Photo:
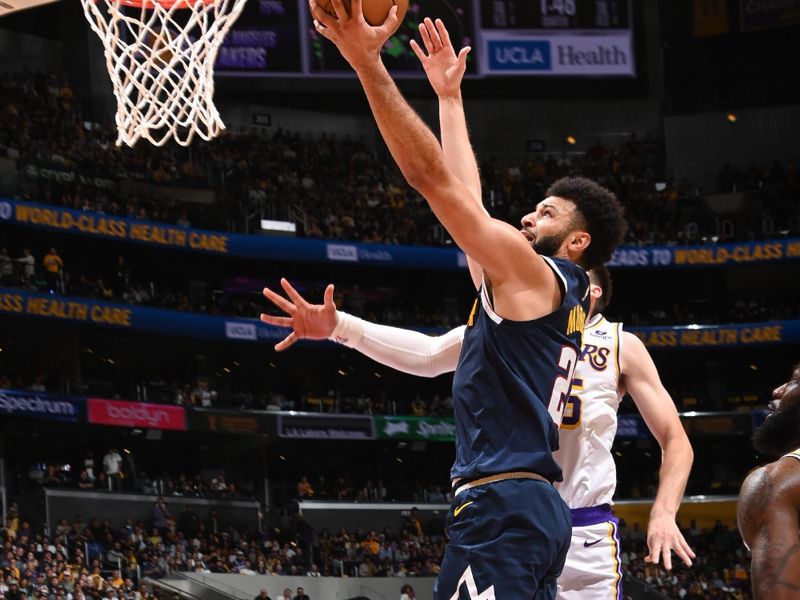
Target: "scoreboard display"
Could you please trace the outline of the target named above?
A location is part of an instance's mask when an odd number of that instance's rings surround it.
[[[395,77],[425,77],[421,65],[409,45],[411,39],[419,36],[418,27],[424,17],[442,18],[457,49],[469,44],[473,49],[468,58],[467,76],[513,76],[632,77],[636,76],[633,47],[633,0],[411,0],[405,21],[382,49],[384,62]],[[248,0],[243,12],[233,25],[219,50],[215,68],[216,75],[260,77],[351,77],[353,73],[334,45],[315,32],[306,0]]]
[[[479,2],[482,29],[580,29],[584,30],[617,28],[628,29],[631,24],[630,6],[628,0],[490,0]]]
[[[611,77],[636,77],[633,38],[632,0],[483,0],[478,3],[480,73],[484,75],[513,76]]]
[[[215,73],[219,75],[258,76],[353,76],[352,71],[333,44],[318,34],[313,27],[307,0],[249,0],[240,16],[233,25],[222,45],[215,66]],[[475,41],[473,0],[412,0],[406,17],[398,30],[389,40],[382,51],[385,64],[395,75],[425,77],[421,65],[409,45],[409,40],[418,35],[418,26],[424,17],[440,18],[445,22],[455,46],[474,45]],[[477,68],[475,59],[470,55],[467,72],[474,74]]]

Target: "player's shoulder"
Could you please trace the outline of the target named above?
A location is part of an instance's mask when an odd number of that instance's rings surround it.
[[[580,295],[587,293],[589,282],[588,275],[583,267],[565,258],[561,258],[542,256],[544,260],[562,282],[568,293],[574,293]]]
[[[788,499],[793,498],[800,502],[800,460],[784,456],[775,461],[752,470],[745,479],[741,487],[739,499],[741,504],[745,506],[752,505],[763,507],[777,497]]]

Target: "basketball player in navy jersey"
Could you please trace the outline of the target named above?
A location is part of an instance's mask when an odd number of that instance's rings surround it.
[[[753,445],[758,452],[766,456],[780,458],[751,472],[744,482],[740,492],[737,519],[740,532],[746,545],[751,551],[751,580],[754,600],[786,600],[800,598],[800,363],[795,368],[789,381],[774,390],[769,415],[766,420],[753,434]]]
[[[371,27],[363,20],[361,0],[352,0],[350,18],[340,0],[332,0],[337,18],[331,17],[310,0],[316,31],[335,43],[359,77],[384,140],[408,182],[424,196],[444,227],[480,270],[480,293],[470,316],[453,385],[456,425],[456,459],[451,472],[455,498],[451,513],[450,538],[434,591],[435,600],[524,600],[553,598],[570,539],[570,511],[551,484],[563,477],[552,455],[558,444],[558,429],[569,394],[588,306],[588,279],[585,270],[606,262],[625,232],[621,207],[613,194],[595,183],[578,177],[556,182],[531,214],[524,218],[522,232],[501,221],[491,218],[449,167],[437,139],[404,100],[381,61],[380,49],[398,23],[395,6],[383,26]],[[468,511],[470,506],[479,502],[481,510]]]

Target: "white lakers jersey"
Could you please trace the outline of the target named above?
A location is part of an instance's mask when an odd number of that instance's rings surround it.
[[[555,484],[560,494],[571,509],[591,507],[611,502],[616,486],[616,468],[611,449],[617,428],[617,411],[622,398],[619,392],[621,336],[623,324],[609,322],[599,313],[586,323],[582,340],[582,349],[575,371],[570,396],[559,432],[559,450],[553,455],[563,470],[564,481]]]
[[[793,458],[799,460],[800,460],[800,448],[799,448],[782,456],[782,458]]]

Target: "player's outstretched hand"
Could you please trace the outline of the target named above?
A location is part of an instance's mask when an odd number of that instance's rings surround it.
[[[398,22],[397,6],[392,6],[384,23],[379,26],[372,26],[367,23],[362,13],[362,0],[351,0],[351,14],[348,15],[341,0],[330,0],[337,17],[331,16],[320,7],[315,0],[309,0],[309,4],[314,21],[314,27],[319,34],[333,42],[347,61],[355,70],[380,60],[380,49],[395,30]]]
[[[456,97],[460,96],[460,87],[466,68],[466,60],[471,48],[467,46],[461,49],[456,56],[449,34],[441,19],[436,19],[435,23],[429,18],[425,18],[419,28],[425,49],[424,52],[415,40],[411,40],[410,45],[422,64],[430,83],[439,98]]]
[[[650,518],[647,534],[647,543],[650,554],[645,557],[645,562],[658,564],[663,556],[663,566],[668,571],[672,569],[672,562],[671,551],[675,553],[687,567],[692,566],[692,559],[697,557],[686,541],[673,518],[667,516],[657,517]]]
[[[263,291],[264,296],[279,308],[290,316],[284,317],[261,314],[260,320],[269,324],[294,329],[289,335],[275,346],[275,351],[282,351],[288,348],[300,339],[312,339],[317,340],[326,339],[332,334],[337,322],[336,306],[333,300],[334,288],[333,283],[327,286],[324,293],[324,301],[322,305],[311,304],[306,301],[284,277],[280,281],[282,287],[288,296],[289,300],[265,287]]]

